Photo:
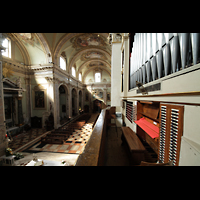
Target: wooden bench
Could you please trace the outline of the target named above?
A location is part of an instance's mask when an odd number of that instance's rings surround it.
[[[127,146],[130,153],[130,161],[131,165],[140,165],[141,161],[145,161],[145,152],[146,150],[142,143],[136,134],[128,127],[121,127],[122,129],[122,135],[121,140],[122,138],[122,144],[125,144]]]

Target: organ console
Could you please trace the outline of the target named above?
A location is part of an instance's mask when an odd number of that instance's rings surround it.
[[[172,161],[172,165],[177,166],[179,163],[179,157],[180,149],[181,137],[183,133],[183,118],[184,106],[158,102],[153,102],[137,101],[137,120],[133,121],[137,124],[137,134],[141,140],[146,141],[158,156],[159,163],[166,163]]]

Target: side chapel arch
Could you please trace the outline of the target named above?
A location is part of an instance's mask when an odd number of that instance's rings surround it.
[[[59,96],[59,107],[57,111],[58,111],[58,116],[60,117],[60,121],[64,119],[69,117],[69,92],[68,88],[65,84],[61,84],[58,86]]]

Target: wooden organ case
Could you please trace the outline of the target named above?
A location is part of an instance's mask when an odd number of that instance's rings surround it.
[[[179,163],[180,145],[181,141],[181,137],[183,133],[183,122],[184,106],[182,105],[172,104],[157,102],[137,101],[137,119],[135,122],[137,125],[137,134],[143,141],[147,142],[154,151],[158,156],[159,163],[166,163],[173,160],[172,165],[176,167]]]
[[[164,162],[173,161],[172,165],[177,166],[179,162],[180,146],[181,141],[181,137],[183,133],[183,122],[184,106],[182,105],[178,105],[160,103],[160,130],[159,151],[159,162],[164,163]]]

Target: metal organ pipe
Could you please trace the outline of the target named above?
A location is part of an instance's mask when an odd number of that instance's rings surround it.
[[[199,53],[198,50],[199,52],[199,45],[200,37],[200,33],[190,33],[192,46],[193,59],[193,63],[194,65],[197,64],[197,61]]]
[[[178,35],[174,33],[174,37],[173,38],[170,42],[171,57],[172,59],[172,73],[176,72],[176,70],[178,59],[179,42]]]
[[[189,43],[189,33],[179,33],[178,36],[179,34],[180,47],[181,55],[181,59],[182,69],[184,69],[186,65],[186,59]]]
[[[147,83],[146,82],[146,59],[147,61],[146,56],[146,35],[148,34],[144,33],[143,34],[143,66],[142,70],[143,74],[143,84]]]
[[[157,50],[156,48],[158,48],[157,45],[157,39],[156,35],[157,37],[156,33],[152,33],[152,52],[153,58],[151,59],[152,73],[153,80],[156,80],[157,76],[157,65],[155,53]]]
[[[199,51],[200,45],[200,33],[136,33],[134,36],[134,40],[130,62],[130,68],[131,82],[130,84],[131,88],[136,87],[136,80],[144,84],[157,79],[161,78],[170,74],[170,73],[174,73],[182,68],[182,69],[186,68],[186,62],[191,61],[189,58],[191,54],[192,56],[194,65],[198,63],[200,55]],[[189,52],[190,47],[189,42],[191,38],[191,48],[192,52],[193,53]]]
[[[150,82],[151,80],[151,65],[150,61],[151,49],[151,33],[147,33],[147,50],[146,48],[147,54],[147,59],[148,61],[146,66],[147,76],[147,82]]]
[[[163,51],[164,65],[164,69],[165,75],[166,77],[169,73],[170,75],[171,65],[171,61],[170,50],[170,46],[168,42],[169,42],[169,33],[164,33],[165,39],[165,44],[164,44],[165,46],[163,47]]]

